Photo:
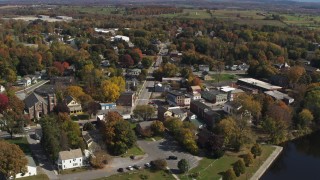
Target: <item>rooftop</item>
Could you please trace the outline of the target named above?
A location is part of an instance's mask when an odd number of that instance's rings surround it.
[[[261,81],[256,79],[250,78],[242,78],[237,80],[243,82],[250,84],[252,84],[261,88],[270,90],[275,89],[279,89],[283,88],[279,86],[275,86],[269,83]]]
[[[144,129],[145,128],[151,126],[151,124],[155,121],[144,121],[139,123],[140,127]]]
[[[294,99],[290,97],[286,94],[282,93],[278,91],[268,91],[264,92],[264,93],[273,97],[278,100],[282,100],[286,98],[287,99]]]
[[[61,151],[59,152],[59,156],[61,160],[65,160],[79,158],[83,156],[81,149],[79,149],[81,148],[67,151]]]

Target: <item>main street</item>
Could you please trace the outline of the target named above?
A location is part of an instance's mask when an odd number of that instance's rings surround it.
[[[32,85],[23,89],[23,90],[18,91],[15,93],[17,97],[21,100],[24,100],[28,94],[32,93],[34,90],[40,87],[50,81],[48,80],[41,80],[35,84]]]

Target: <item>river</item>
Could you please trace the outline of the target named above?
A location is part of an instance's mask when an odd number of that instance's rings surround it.
[[[276,160],[267,171],[261,178],[261,180],[320,180],[320,131],[312,134],[286,143],[282,152]]]

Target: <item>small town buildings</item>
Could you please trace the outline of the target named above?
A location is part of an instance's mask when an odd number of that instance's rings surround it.
[[[141,73],[141,69],[127,69],[127,75],[130,76],[139,76]]]
[[[24,173],[19,173],[15,175],[15,178],[21,178],[30,176],[34,176],[37,175],[37,168],[36,163],[35,163],[33,158],[31,156],[27,155],[26,157],[28,161],[27,167],[26,168],[26,172]]]
[[[159,83],[155,83],[154,87],[154,91],[157,92],[164,92],[172,90],[171,89],[170,85],[166,85],[162,83],[158,82]]]
[[[136,127],[136,131],[140,134],[144,136],[145,136],[149,133],[147,131],[149,130],[151,126],[154,121],[145,121],[138,123]]]
[[[190,100],[198,100],[202,99],[201,96],[201,94],[199,93],[191,94],[189,93],[185,95],[190,98],[192,99]]]
[[[115,36],[110,39],[114,41],[121,41],[130,42],[130,38],[126,36],[118,35]]]
[[[133,107],[135,103],[136,95],[135,97],[135,92],[127,91],[129,92],[125,92],[121,93],[121,94],[116,103],[117,105],[122,106],[128,106]]]
[[[242,90],[242,87],[245,87],[257,89],[259,91],[264,92],[264,91],[279,90],[283,88],[279,86],[275,86],[269,83],[261,81],[256,79],[250,78],[240,78],[242,79],[238,79],[237,83],[240,87]]]
[[[205,71],[209,72],[210,70],[209,65],[199,65],[199,71]]]
[[[207,126],[211,127],[214,126],[215,122],[221,118],[219,113],[216,112],[211,109],[210,107],[203,103],[199,101],[192,101],[190,105],[190,111],[195,114],[198,118],[202,119],[207,125]]]
[[[68,86],[74,84],[75,80],[73,76],[54,76],[56,77],[52,77],[50,80],[50,84],[54,84],[52,85],[59,84]]]
[[[201,93],[201,97],[211,103],[219,104],[221,103],[225,103],[228,99],[228,94],[224,92],[217,90],[212,90],[208,91],[202,91]]]
[[[54,106],[56,105],[56,98],[54,94],[50,95],[48,95],[46,99],[42,97],[38,94],[34,93],[32,93],[23,100],[23,101],[25,105],[24,113],[28,115],[30,119],[38,119],[52,111]]]
[[[82,113],[82,108],[81,103],[79,103],[76,99],[71,96],[67,96],[65,99],[67,107],[69,108],[70,114],[78,114]]]
[[[242,107],[242,105],[234,101],[230,101],[224,104],[223,111],[227,113],[228,114],[237,114]]]
[[[171,107],[165,108],[167,107],[160,106],[158,109],[158,116],[159,120],[164,121],[166,118],[171,117],[175,117],[181,119],[183,122],[188,116],[188,112],[187,110],[182,108],[178,106],[179,107]]]
[[[201,93],[201,87],[199,86],[191,86],[190,89],[193,94],[196,94]]]
[[[101,110],[116,109],[116,103],[99,103],[101,108],[100,107]]]
[[[22,78],[20,82],[18,82],[18,85],[25,87],[27,87],[31,85],[32,83],[31,78],[29,77],[24,77],[23,80]]]
[[[175,106],[189,106],[190,104],[191,99],[184,94],[178,91],[168,91],[167,96],[167,101],[170,105]]]
[[[91,145],[92,145],[93,141],[89,133],[89,132],[86,131],[82,131],[82,135],[83,139],[86,144],[86,145],[89,149]]]
[[[290,104],[294,102],[294,98],[292,98],[288,95],[278,91],[265,91],[264,93],[270,96],[276,100],[281,100],[285,102],[286,104]]]
[[[238,97],[240,95],[246,93],[243,90],[235,88],[228,86],[223,86],[217,89],[223,92],[228,94],[228,101],[232,101]]]
[[[3,93],[5,91],[5,87],[2,85],[0,85],[0,93]]]
[[[83,155],[81,149],[79,148],[80,149],[75,149],[67,151],[60,151],[59,153],[58,160],[57,165],[58,163],[58,168],[62,170],[74,168],[81,167],[83,166]]]

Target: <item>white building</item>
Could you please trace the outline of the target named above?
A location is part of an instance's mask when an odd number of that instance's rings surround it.
[[[68,169],[80,167],[84,166],[83,165],[83,155],[81,149],[73,149],[75,150],[63,151],[59,152],[58,163],[58,168],[63,170]]]
[[[16,178],[20,178],[25,177],[37,175],[37,167],[32,157],[30,156],[26,156],[27,160],[28,160],[27,171],[24,173],[20,173],[16,174]]]
[[[116,41],[122,40],[126,42],[129,42],[130,40],[130,38],[126,36],[118,35],[117,35],[113,37],[113,40]]]
[[[4,92],[5,91],[5,87],[2,85],[0,85],[0,93]]]

